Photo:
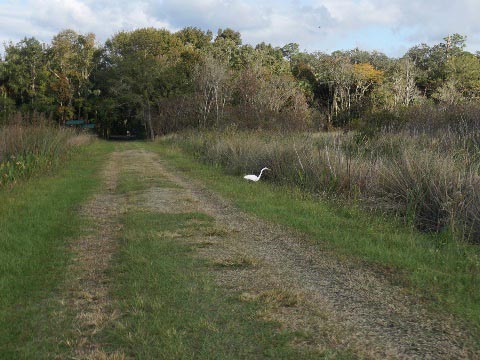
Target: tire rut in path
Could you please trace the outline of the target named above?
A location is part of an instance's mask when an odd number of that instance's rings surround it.
[[[403,288],[393,285],[373,271],[359,264],[340,259],[333,254],[322,250],[319,246],[310,245],[305,236],[279,225],[270,223],[240,211],[229,202],[206,188],[198,181],[191,180],[166,166],[156,154],[144,151],[129,151],[139,162],[146,161],[156,164],[157,170],[168,179],[184,188],[198,208],[214,217],[219,228],[226,229],[227,236],[210,236],[208,240],[213,245],[200,248],[199,255],[214,261],[249,258],[254,266],[220,270],[216,272],[217,280],[225,287],[242,293],[241,297],[246,301],[250,299],[269,299],[293,298],[293,302],[283,306],[275,306],[273,310],[264,316],[281,322],[286,328],[310,332],[310,339],[298,345],[321,349],[338,348],[353,352],[362,357],[373,358],[480,358],[474,341],[468,332],[452,320],[432,313],[417,299],[411,298]]]
[[[114,194],[116,187],[119,170],[116,165],[121,153],[113,152],[102,174],[103,180],[102,190],[80,209],[80,215],[86,217],[91,226],[84,235],[72,241],[71,248],[73,255],[73,260],[68,269],[64,298],[63,302],[67,304],[67,310],[74,315],[72,338],[65,340],[71,351],[69,358],[80,359],[124,359],[121,350],[109,355],[102,350],[102,344],[98,344],[94,339],[95,335],[119,315],[110,306],[109,292],[111,280],[107,273],[117,247],[116,243],[121,226],[117,219],[124,206],[124,202],[121,196]]]

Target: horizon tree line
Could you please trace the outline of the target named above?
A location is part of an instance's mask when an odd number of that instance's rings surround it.
[[[392,112],[418,105],[452,106],[465,103],[478,103],[480,96],[480,54],[465,51],[466,37],[458,34],[450,35],[434,46],[422,44],[410,48],[401,58],[392,58],[380,52],[355,49],[329,53],[300,51],[298,43],[291,43],[279,48],[263,42],[254,46],[242,43],[241,34],[231,29],[219,29],[216,34],[193,27],[187,27],[174,33],[165,29],[148,28],[118,32],[101,45],[97,43],[94,33],[81,34],[69,29],[59,32],[48,45],[32,37],[5,44],[4,56],[0,60],[0,123],[8,123],[15,113],[31,119],[33,113],[40,113],[62,125],[74,118],[94,123],[103,136],[131,131],[148,138],[188,128],[224,128],[229,127],[298,130],[353,126],[375,112]]]

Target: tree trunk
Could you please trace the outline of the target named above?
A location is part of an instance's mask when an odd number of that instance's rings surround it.
[[[150,139],[153,140],[154,140],[155,136],[152,124],[151,113],[151,108],[150,103],[147,99],[146,104],[146,115],[144,111],[144,119],[147,126],[147,130],[149,133]]]

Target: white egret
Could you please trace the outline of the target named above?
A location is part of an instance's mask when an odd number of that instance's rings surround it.
[[[271,170],[268,168],[264,167],[261,171],[259,175],[258,176],[254,175],[246,175],[245,174],[244,179],[256,182],[260,180],[261,177],[264,170]]]

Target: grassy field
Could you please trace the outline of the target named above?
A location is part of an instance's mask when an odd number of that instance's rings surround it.
[[[240,208],[263,218],[283,224],[308,234],[310,241],[337,256],[367,264],[394,281],[402,284],[412,293],[441,313],[454,313],[476,332],[480,322],[480,301],[478,287],[479,248],[474,246],[420,234],[412,229],[363,211],[357,207],[349,207],[323,200],[291,188],[264,183],[247,183],[241,177],[225,175],[221,169],[201,164],[167,141],[155,143],[140,143],[119,144],[96,142],[85,147],[54,175],[47,175],[22,182],[12,189],[0,191],[0,265],[0,358],[39,358],[66,357],[70,350],[64,340],[76,336],[72,323],[73,314],[61,313],[65,304],[58,302],[60,289],[69,275],[65,273],[72,255],[68,247],[69,242],[82,234],[89,227],[77,212],[87,198],[101,189],[99,172],[105,165],[108,154],[116,148],[118,160],[130,150],[153,151],[170,165],[190,177],[202,180],[207,186],[233,201]],[[216,358],[353,358],[352,354],[333,349],[319,353],[291,345],[293,341],[309,341],[308,334],[283,330],[278,323],[264,320],[259,315],[270,305],[261,299],[243,302],[236,293],[221,288],[215,283],[213,273],[226,264],[213,264],[194,255],[201,243],[192,241],[193,237],[214,231],[213,218],[201,212],[159,213],[141,207],[137,195],[152,187],[181,190],[178,185],[140,163],[120,162],[114,165],[120,167],[115,195],[126,200],[126,206],[115,221],[122,225],[115,254],[108,275],[111,280],[109,308],[120,315],[94,335],[95,342],[102,345],[105,353],[141,358],[155,358],[210,359],[214,353]],[[234,266],[249,266],[240,262]]]
[[[112,282],[110,306],[124,315],[96,334],[95,338],[106,353],[153,359],[199,358],[210,359],[213,353],[218,359],[239,358],[318,358],[321,354],[290,346],[290,341],[305,335],[281,330],[277,323],[260,319],[257,314],[270,306],[261,300],[242,302],[236,294],[227,292],[215,285],[212,275],[213,265],[194,256],[194,247],[187,242],[192,233],[211,231],[212,218],[202,213],[162,214],[131,208],[118,219],[123,226],[118,249],[109,273]],[[78,216],[78,210],[85,200],[101,189],[99,171],[104,167],[108,154],[115,148],[121,152],[132,147],[97,141],[82,150],[54,175],[45,175],[19,183],[11,190],[1,191],[0,226],[2,236],[0,240],[0,291],[2,295],[0,303],[0,358],[70,358],[78,329],[74,328],[75,309],[62,303],[65,280],[72,276],[68,271],[72,255],[68,243],[91,228],[84,217]],[[127,170],[121,173],[116,194],[127,197],[153,186],[175,188],[176,185],[158,176],[154,181],[148,172]],[[322,355],[340,358],[351,358],[349,354],[331,350]],[[147,145],[133,145],[142,148]]]
[[[67,249],[69,239],[78,235],[82,230],[82,222],[76,214],[80,204],[95,191],[99,183],[98,173],[104,163],[106,155],[112,148],[109,143],[96,143],[72,156],[69,162],[52,175],[44,175],[18,184],[12,189],[0,189],[0,295],[0,358],[49,358],[47,354],[57,352],[60,342],[62,326],[69,327],[68,323],[58,324],[55,313],[61,305],[52,301],[63,278],[69,256]]]
[[[285,186],[275,186],[265,183],[247,183],[239,176],[229,176],[224,174],[222,168],[202,165],[167,140],[148,147],[162,154],[172,166],[183,171],[187,176],[199,178],[211,188],[230,199],[240,208],[263,218],[295,228],[310,235],[311,241],[338,254],[367,264],[389,277],[392,281],[401,283],[411,292],[428,303],[438,311],[456,314],[478,332],[480,326],[480,291],[479,287],[480,267],[480,247],[455,241],[449,236],[428,235],[420,233],[400,223],[380,217],[355,206],[348,206],[325,200]]]
[[[43,123],[37,126],[17,125],[0,126],[0,187],[13,184],[22,179],[32,176],[38,175],[42,172],[50,170],[67,158],[68,156],[77,146],[90,141],[91,137],[85,134],[77,134],[73,131],[69,129],[61,129],[51,124]]]
[[[463,130],[445,127],[442,131],[428,131],[420,127],[409,129],[382,132],[369,137],[358,132],[306,133],[290,133],[230,131],[220,132],[184,133],[174,137],[178,145],[205,163],[222,167],[227,174],[239,176],[260,169],[265,166],[271,168],[264,180],[279,185],[285,185],[298,188],[307,193],[320,194],[325,197],[353,201],[361,204],[366,208],[397,217],[420,231],[441,233],[459,240],[480,244],[480,179],[477,172],[480,167],[478,133],[476,126]]]

